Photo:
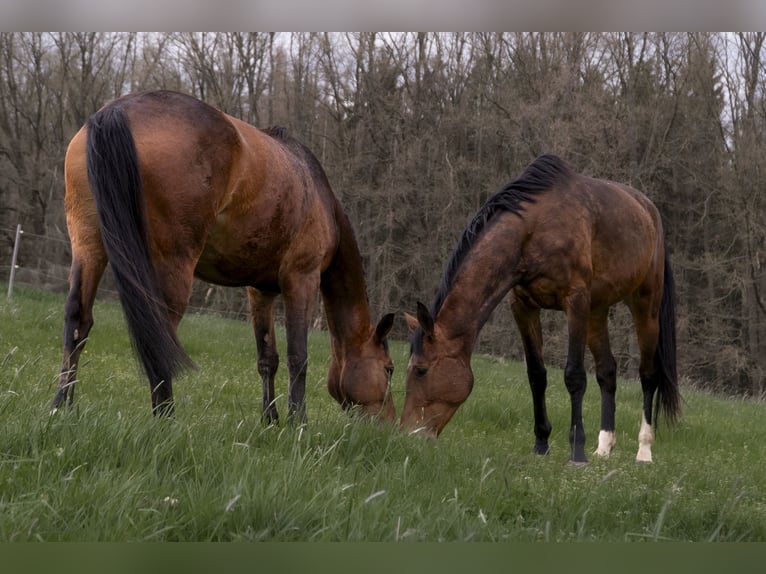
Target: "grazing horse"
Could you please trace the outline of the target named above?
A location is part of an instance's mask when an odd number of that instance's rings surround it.
[[[609,308],[622,300],[631,311],[640,350],[640,377],[643,394],[643,415],[638,437],[637,461],[651,461],[652,421],[661,409],[671,423],[681,412],[676,376],[675,347],[674,285],[665,249],[660,214],[647,197],[629,186],[576,174],[556,156],[542,155],[483,205],[465,230],[445,268],[442,281],[430,310],[418,302],[417,316],[406,315],[411,334],[411,357],[407,372],[406,395],[401,421],[402,427],[437,437],[471,391],[474,380],[469,361],[480,330],[500,301],[509,293],[511,308],[522,338],[534,410],[535,453],[547,454],[551,426],[544,403],[547,380],[542,351],[541,308],[565,311],[568,323],[568,352],[564,378],[571,400],[570,461],[586,462],[582,406],[586,383],[584,355],[586,345],[593,355],[602,402],[601,427],[596,454],[606,458],[615,444],[616,362],[610,350],[607,324]]]
[[[92,308],[97,288],[108,261],[112,269],[134,348],[150,384],[153,413],[170,415],[173,411],[172,379],[192,363],[177,339],[177,328],[189,301],[194,276],[224,286],[246,287],[257,346],[257,363],[263,386],[263,417],[268,422],[277,422],[274,381],[278,364],[273,307],[278,294],[284,298],[289,379],[288,417],[298,423],[306,420],[304,403],[307,360],[307,332],[317,293],[321,291],[331,339],[332,354],[328,377],[328,392],[345,408],[358,404],[364,412],[390,421],[396,418],[389,388],[393,368],[385,340],[393,324],[393,314],[385,315],[376,326],[371,322],[361,258],[354,234],[318,160],[305,146],[286,135],[283,129],[260,130],[189,96],[165,90],[129,95],[112,101],[92,116],[69,144],[65,164],[65,205],[72,250],[70,289],[65,307],[63,364],[53,408],[72,403],[79,358],[93,323]]]

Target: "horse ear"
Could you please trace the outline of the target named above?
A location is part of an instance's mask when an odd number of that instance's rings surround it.
[[[375,332],[375,340],[379,343],[383,341],[392,329],[395,317],[395,313],[388,313],[381,318],[376,327]]]
[[[429,337],[433,337],[434,333],[434,320],[427,308],[423,303],[417,301],[417,320],[424,332]]]
[[[408,329],[412,333],[419,327],[419,323],[417,318],[410,314],[405,312],[404,314]]]

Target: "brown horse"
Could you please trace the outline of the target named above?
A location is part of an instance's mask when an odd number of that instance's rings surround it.
[[[108,261],[111,265],[134,347],[150,383],[153,413],[173,413],[172,379],[192,363],[177,340],[177,327],[188,304],[194,276],[219,285],[247,287],[263,389],[263,414],[266,421],[277,422],[274,383],[278,360],[274,329],[273,303],[279,294],[284,298],[289,379],[288,412],[290,420],[305,421],[305,382],[307,362],[307,332],[318,289],[322,294],[332,345],[328,382],[329,393],[345,408],[359,404],[364,412],[389,420],[396,418],[389,388],[393,368],[385,340],[393,322],[393,314],[385,315],[375,327],[371,322],[361,258],[350,222],[343,212],[317,159],[307,148],[278,129],[263,132],[192,97],[168,91],[157,91],[121,97],[96,112],[70,142],[65,164],[67,222],[72,246],[70,289],[65,308],[63,365],[53,409],[73,400],[79,358],[93,323],[92,308],[98,284]]]
[[[534,408],[535,453],[547,454],[551,425],[546,412],[545,395],[547,380],[542,351],[540,309],[564,310],[568,321],[568,353],[564,376],[571,400],[570,448],[572,462],[586,462],[582,402],[586,386],[584,355],[586,344],[593,356],[602,399],[601,422],[597,455],[608,456],[615,444],[616,363],[610,349],[607,325],[609,307],[623,300],[632,314],[640,350],[640,377],[643,393],[643,416],[639,433],[638,461],[651,461],[652,421],[660,407],[671,422],[680,412],[675,361],[674,285],[665,249],[660,213],[646,196],[628,186],[575,174],[556,156],[547,155],[537,158],[520,177],[491,197],[470,222],[447,264],[440,287],[430,310],[418,303],[417,318],[407,315],[408,324],[413,333],[401,426],[437,436],[470,393],[474,382],[469,361],[480,329],[501,300],[510,292],[510,303],[523,343]],[[652,411],[656,391],[657,403]]]

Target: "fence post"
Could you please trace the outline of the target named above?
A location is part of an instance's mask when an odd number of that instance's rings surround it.
[[[17,260],[19,248],[20,238],[23,233],[21,224],[17,224],[14,246],[12,257],[8,290],[8,297],[9,301],[12,297],[13,285],[15,275],[15,271],[17,267]]]

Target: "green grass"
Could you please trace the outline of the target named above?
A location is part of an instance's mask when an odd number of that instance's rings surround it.
[[[48,414],[60,362],[64,296],[17,289],[12,300],[0,304],[0,541],[93,541],[539,541],[766,540],[766,406],[761,402],[727,400],[684,389],[685,415],[679,429],[658,428],[653,465],[638,465],[634,462],[641,390],[634,380],[618,384],[618,443],[613,457],[578,468],[568,464],[567,426],[569,403],[560,372],[550,369],[549,412],[554,428],[548,457],[533,456],[531,399],[522,365],[492,357],[474,356],[476,383],[473,393],[437,441],[428,441],[348,416],[330,399],[325,387],[329,343],[324,333],[311,333],[307,397],[309,424],[303,428],[265,427],[259,423],[260,387],[250,325],[209,316],[186,316],[180,338],[199,368],[176,383],[177,410],[172,422],[151,417],[149,392],[132,356],[120,308],[112,303],[97,303],[96,323],[84,355],[74,408],[52,417]],[[594,450],[598,432],[599,392],[591,377],[584,410],[589,451]],[[408,346],[393,341],[397,411],[401,411]],[[278,375],[278,392],[287,392],[284,360]],[[280,414],[285,412],[285,398],[279,397]]]

